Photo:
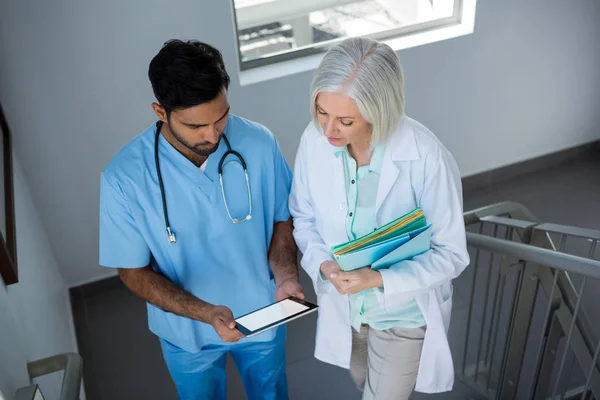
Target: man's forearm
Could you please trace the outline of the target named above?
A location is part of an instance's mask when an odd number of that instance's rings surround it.
[[[274,231],[269,250],[268,256],[270,265],[277,284],[281,283],[288,279],[298,279],[297,254],[297,248],[292,233],[293,229],[292,218],[284,222],[279,222],[274,225]]]
[[[182,316],[208,323],[208,315],[213,306],[212,304],[205,302],[180,288],[164,277],[157,273],[149,266],[148,267],[133,269],[119,269],[119,276],[127,287],[136,295],[146,301],[166,311]]]

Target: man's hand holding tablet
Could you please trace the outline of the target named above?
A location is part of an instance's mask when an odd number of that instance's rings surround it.
[[[310,313],[317,310],[318,306],[301,299],[293,297],[289,297],[282,300],[235,319],[236,327],[241,333],[248,337],[255,335]]]
[[[224,342],[237,342],[244,336],[236,327],[232,312],[228,307],[222,306],[214,306],[211,311],[207,322],[211,324],[217,333]]]

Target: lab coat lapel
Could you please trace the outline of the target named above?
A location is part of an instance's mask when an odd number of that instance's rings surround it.
[[[344,165],[341,154],[340,156],[334,156],[331,158],[329,168],[331,180],[324,189],[324,190],[329,192],[332,206],[330,210],[331,214],[330,216],[334,221],[338,220],[345,221],[340,225],[341,229],[335,229],[335,236],[333,239],[334,243],[344,243],[349,239],[345,227],[345,223],[346,214],[349,212],[348,207],[346,191],[346,178],[344,170]]]
[[[388,141],[385,152],[381,172],[376,199],[376,212],[378,213],[383,203],[396,183],[400,173],[399,165],[402,165],[404,161],[411,161],[420,159],[414,131],[407,125],[403,119],[398,126]]]
[[[391,146],[388,146],[385,151],[377,193],[376,198],[376,213],[377,213],[397,180],[399,173],[398,167],[394,162],[392,158],[392,150]]]
[[[327,161],[322,163],[323,169],[319,175],[320,189],[326,194],[328,199],[327,203],[331,205],[327,212],[329,220],[334,221],[335,226],[340,226],[340,229],[336,229],[331,233],[335,236],[328,238],[328,241],[336,244],[346,242],[348,238],[345,227],[345,216],[349,212],[348,208],[346,190],[346,178],[344,168],[343,154],[335,154],[336,147],[329,144],[325,136],[321,136],[319,139],[323,147],[314,155],[318,158],[322,157]],[[343,223],[338,224],[339,220]]]

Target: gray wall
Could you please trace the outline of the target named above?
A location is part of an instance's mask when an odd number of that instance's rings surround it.
[[[17,388],[29,385],[27,362],[66,352],[77,351],[70,306],[68,290],[62,278],[39,216],[31,199],[31,194],[21,167],[16,161],[15,166],[15,210],[17,225],[19,280],[17,284],[6,287],[0,278],[0,400],[3,395],[6,400],[12,399]],[[37,380],[47,400],[58,399],[62,380],[62,374],[56,373]]]
[[[130,1],[105,0],[100,2],[23,0],[16,2],[3,1],[0,28],[0,96],[15,133],[15,145],[67,284],[74,285],[114,273],[97,267],[98,176],[102,168],[122,145],[154,120],[149,106],[153,98],[146,75],[148,63],[164,40],[173,37],[202,39],[222,49],[234,82],[230,94],[233,112],[264,123],[276,133],[288,160],[292,162],[301,132],[309,120],[307,95],[311,72],[303,73],[246,87],[239,87],[231,7],[228,0]],[[600,3],[596,0],[481,0],[478,5],[475,34],[400,52],[406,75],[407,113],[429,126],[453,152],[464,176],[573,146],[600,138],[600,72],[600,23]]]

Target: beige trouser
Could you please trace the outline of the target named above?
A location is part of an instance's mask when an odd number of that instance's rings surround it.
[[[425,330],[425,328],[394,328],[382,331],[370,328],[362,324],[360,334],[353,329],[353,337],[350,373],[353,380],[363,392],[362,400],[407,400],[414,388],[418,371]]]

